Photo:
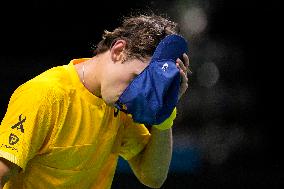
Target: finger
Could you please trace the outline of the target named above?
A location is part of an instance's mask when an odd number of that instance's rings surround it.
[[[182,94],[185,92],[188,87],[188,79],[186,75],[183,71],[180,71],[181,80],[180,91]]]
[[[176,65],[179,70],[181,69],[178,62],[176,62]]]
[[[187,69],[187,73],[191,75],[192,75],[193,72],[192,71],[189,66],[190,60],[186,53],[183,54],[184,65],[185,65]]]
[[[188,69],[189,65],[189,58],[185,52],[183,55],[184,64]]]
[[[180,65],[179,67],[186,73],[190,75],[192,75],[192,72],[190,68],[188,68],[190,67],[185,65],[189,65],[189,59],[187,55],[185,54],[183,54],[184,58],[184,62],[182,61],[178,58],[176,62]]]
[[[181,98],[188,88],[188,79],[185,72],[183,72],[180,68],[180,72],[181,82],[179,92],[179,99]]]
[[[181,69],[186,73],[187,71],[187,69],[183,62],[178,58],[176,61]]]
[[[181,82],[181,84],[187,84],[188,82],[188,78],[186,74],[183,70],[180,70]]]
[[[188,66],[187,73],[190,75],[194,74],[193,73],[189,67]]]

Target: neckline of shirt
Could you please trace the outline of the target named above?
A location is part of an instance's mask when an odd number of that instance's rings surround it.
[[[90,103],[95,105],[106,106],[106,105],[102,98],[100,98],[91,93],[83,84],[80,79],[78,74],[74,65],[77,64],[78,64],[90,59],[91,58],[81,58],[79,59],[75,59],[71,60],[69,64],[67,66],[68,71],[69,69],[69,74],[72,80],[72,82],[78,92],[79,91],[83,96],[84,94],[84,98],[90,102]]]

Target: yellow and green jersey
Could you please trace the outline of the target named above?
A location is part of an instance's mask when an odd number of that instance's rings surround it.
[[[76,189],[80,188],[85,189],[106,189],[110,188],[119,156],[129,160],[143,150],[150,137],[150,133],[144,125],[135,123],[129,116],[121,112],[117,113],[113,107],[107,106],[103,100],[93,95],[83,86],[75,69],[74,64],[81,63],[87,59],[74,59],[68,65],[60,66],[48,70],[17,88],[13,94],[10,100],[7,111],[0,125],[0,156],[16,164],[22,168],[21,172],[16,176],[11,178],[3,189]]]

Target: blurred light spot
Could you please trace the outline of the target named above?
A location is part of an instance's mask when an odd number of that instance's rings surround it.
[[[180,16],[182,16],[181,21],[181,27],[183,31],[184,29],[187,33],[192,34],[198,34],[202,32],[206,28],[207,24],[207,17],[203,9],[197,7],[193,7],[185,11],[183,15]]]
[[[205,87],[209,88],[215,85],[217,82],[219,78],[220,74],[219,75],[219,70],[216,65],[212,62],[208,62],[210,63],[205,63],[198,69],[197,74],[197,79],[200,85]]]

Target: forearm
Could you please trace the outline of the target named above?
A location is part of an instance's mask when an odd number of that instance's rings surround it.
[[[129,161],[132,168],[135,174],[140,181],[146,185],[155,188],[159,188],[164,182],[166,180],[172,155],[172,129],[163,130],[163,131],[159,130],[152,126],[151,131],[151,137],[149,142],[143,152],[136,157]]]

